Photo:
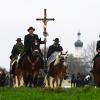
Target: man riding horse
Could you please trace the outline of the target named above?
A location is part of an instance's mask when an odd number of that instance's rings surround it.
[[[67,59],[67,53],[69,52],[62,52],[63,50],[62,46],[60,46],[59,42],[59,38],[57,38],[54,40],[54,44],[50,46],[47,54],[48,61],[47,65],[48,63],[48,68],[47,81],[49,88],[50,86],[50,77],[52,77],[53,78],[52,83],[51,81],[53,87],[55,87],[55,83],[56,83],[56,87],[61,87],[62,83],[63,80],[67,70],[67,61],[66,63]]]
[[[13,47],[10,58],[12,61],[12,59],[16,59],[18,55],[22,53],[24,49],[24,46],[22,42],[21,38],[19,38],[16,40],[17,42]]]
[[[25,86],[27,86],[29,84],[32,86],[34,80],[39,71],[43,66],[43,58],[42,58],[43,56],[41,52],[40,45],[40,44],[44,44],[45,42],[46,41],[41,41],[41,40],[36,33],[35,35],[34,33],[35,29],[33,27],[29,27],[27,31],[30,33],[26,35],[25,34],[24,41],[24,53],[22,54],[20,59],[19,60],[17,66],[19,67],[14,66],[16,67],[15,72],[15,73],[17,77],[18,82],[18,86],[20,86],[20,77],[22,76],[24,80]],[[30,77],[32,78],[28,79],[29,75]]]
[[[24,39],[24,50],[26,54],[27,58],[29,61],[29,63],[30,61],[33,66],[34,64],[33,62],[32,64],[31,57],[32,59],[32,54],[34,50],[37,50],[40,54],[42,62],[43,64],[43,61],[42,56],[43,56],[41,52],[40,45],[40,44],[44,44],[46,42],[42,41],[41,40],[36,33],[35,35],[34,33],[35,29],[33,27],[29,27],[29,29],[27,31],[30,33],[26,35]]]
[[[24,50],[24,46],[22,42],[21,38],[19,38],[16,40],[17,42],[13,47],[10,58],[11,59],[11,63],[9,64],[11,64],[15,61],[13,60],[17,60],[18,56],[22,54]]]
[[[62,52],[63,50],[62,46],[59,44],[60,40],[59,42],[59,38],[56,38],[52,41],[54,41],[53,45],[50,46],[47,53],[48,65],[49,65],[55,60],[58,53],[58,52]],[[48,68],[48,70],[49,70],[49,69]]]

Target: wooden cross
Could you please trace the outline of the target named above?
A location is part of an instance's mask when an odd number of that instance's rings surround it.
[[[42,21],[44,24],[44,32],[43,32],[45,37],[47,37],[47,22],[50,21],[54,21],[56,19],[52,18],[47,18],[47,11],[48,10],[44,9],[44,18],[39,18],[35,19],[38,21]]]
[[[46,37],[48,36],[47,29],[47,22],[50,21],[54,21],[56,19],[52,18],[47,18],[47,11],[48,10],[44,9],[44,18],[39,18],[35,19],[38,21],[42,21],[44,24],[44,30],[43,34],[44,36],[44,40],[47,41]],[[46,68],[47,64],[47,54],[46,47],[46,43],[45,41],[44,48],[44,68]]]

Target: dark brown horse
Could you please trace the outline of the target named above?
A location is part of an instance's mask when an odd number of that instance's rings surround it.
[[[30,85],[28,84],[29,80],[28,79],[30,75],[31,77],[31,81],[35,81],[34,80],[38,73],[42,65],[41,66],[42,62],[41,60],[41,56],[39,52],[40,51],[34,50],[32,54],[31,63],[29,60],[27,56],[25,54],[22,61],[22,62],[21,66],[19,63],[18,66],[16,69],[15,73],[17,77],[18,82],[18,86],[20,86],[20,81],[22,76],[23,77],[25,85],[26,86]]]
[[[94,78],[94,83],[96,86],[100,86],[100,58],[97,58],[95,61],[95,67],[92,71]]]
[[[47,77],[48,85],[50,88],[50,77],[52,77],[53,78],[52,83],[53,89],[55,87],[55,83],[56,83],[56,87],[61,87],[62,86],[62,82],[66,73],[67,64],[66,66],[65,61],[67,57],[67,51],[65,54],[59,53],[57,56],[55,61],[51,63],[48,67],[49,67],[49,71]]]

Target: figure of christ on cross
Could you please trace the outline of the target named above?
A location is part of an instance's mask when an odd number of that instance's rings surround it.
[[[46,37],[48,36],[47,29],[47,22],[50,21],[54,21],[56,19],[52,18],[47,18],[47,11],[48,10],[44,9],[44,18],[39,18],[35,19],[38,21],[42,21],[44,24],[44,30],[43,34],[44,36],[44,40],[47,41]],[[44,50],[44,68],[46,68],[47,64],[47,56],[46,47],[46,43],[45,41]]]

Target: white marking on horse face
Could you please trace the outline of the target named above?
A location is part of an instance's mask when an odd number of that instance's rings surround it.
[[[34,52],[39,52],[39,50],[37,49],[35,49]]]
[[[58,64],[60,61],[61,52],[57,54],[59,55],[56,56],[56,60],[55,61],[54,66]]]
[[[67,67],[68,65],[67,61],[68,55],[67,53],[69,52],[66,52],[62,55],[64,60],[63,65]]]
[[[64,61],[63,65],[66,66],[67,66],[66,62]]]
[[[67,65],[66,61],[68,56],[66,51],[66,53],[64,53],[60,52],[56,57],[56,60],[54,64],[55,65],[59,63],[61,59],[64,59],[64,63],[63,63],[65,67],[66,65],[67,67]]]

